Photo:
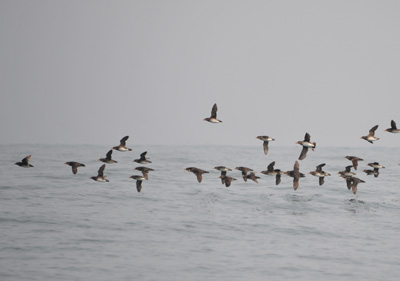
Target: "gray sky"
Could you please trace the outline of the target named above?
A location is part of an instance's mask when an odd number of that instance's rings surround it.
[[[382,137],[374,146],[397,146],[400,136],[383,132],[394,118],[400,124],[400,1],[280,1],[59,1],[35,1],[1,0],[0,5],[0,88],[1,92],[0,115],[1,143],[117,144],[124,135],[131,135],[128,144],[208,144],[262,145],[255,137],[259,135],[268,135],[276,139],[274,145],[294,145],[307,131],[319,146],[341,145],[372,147],[361,138],[373,125],[380,124],[375,136]],[[209,116],[214,103],[219,104],[218,117],[223,123],[211,124],[201,120]]]

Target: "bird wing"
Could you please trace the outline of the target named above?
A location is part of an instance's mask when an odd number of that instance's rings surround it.
[[[352,187],[353,183],[353,179],[351,177],[347,177],[349,178],[346,178],[346,182],[348,190],[350,190]]]
[[[29,155],[24,158],[22,160],[23,165],[28,165],[29,160],[31,157],[31,155]]]
[[[217,109],[217,104],[215,103],[212,108],[211,114],[211,118],[216,118],[217,116],[217,111],[218,107]]]
[[[294,167],[293,170],[294,173],[299,173],[299,165],[298,161],[295,161]]]
[[[319,184],[321,187],[324,183],[324,177],[319,177]]]
[[[111,150],[109,151],[108,151],[107,155],[106,153],[106,158],[107,160],[111,160],[112,150]]]
[[[369,130],[369,134],[370,136],[374,136],[375,131],[378,127],[380,125],[376,125]]]
[[[274,161],[270,163],[267,168],[267,171],[271,172],[275,171],[274,170],[275,161]]]
[[[264,141],[263,144],[264,152],[266,156],[268,153],[268,144],[269,142],[268,141]]]
[[[297,189],[299,186],[299,177],[294,177],[293,182],[293,186],[294,190],[298,190]]]
[[[77,172],[77,166],[76,165],[72,165],[72,170],[73,174],[76,174]]]
[[[103,173],[106,165],[104,164],[99,168],[98,172],[98,176],[103,176]]]
[[[281,176],[282,175],[278,174],[276,176],[276,185],[279,185],[281,181]]]
[[[317,166],[316,167],[316,171],[318,172],[322,172],[322,167],[326,166],[325,165],[325,163],[324,163],[322,164],[321,164]]]
[[[136,183],[136,187],[138,192],[140,192],[142,188],[142,181],[141,180],[137,180]]]
[[[396,122],[393,120],[391,120],[391,128],[396,130],[397,129]]]
[[[299,160],[303,160],[306,156],[308,149],[308,147],[303,146],[303,148],[299,157]]]
[[[145,155],[146,157],[147,151],[146,151],[140,154],[140,160],[145,160],[146,159]]]
[[[199,172],[195,172],[198,182],[201,183],[202,179],[202,173],[198,171]]]
[[[357,170],[358,164],[358,160],[355,158],[353,158],[352,161],[353,166],[355,170]]]
[[[129,137],[130,136],[127,136],[123,137],[120,141],[120,145],[125,146],[126,145],[126,141]]]
[[[304,139],[304,141],[309,142],[310,142],[310,135],[307,133],[306,132]]]

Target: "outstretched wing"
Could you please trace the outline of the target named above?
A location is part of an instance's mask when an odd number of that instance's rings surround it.
[[[140,160],[145,160],[146,159],[145,155],[146,157],[147,151],[146,151],[140,154]]]
[[[273,172],[275,163],[275,161],[271,162],[268,166],[267,169],[269,172]]]
[[[326,166],[325,165],[325,163],[324,163],[322,164],[321,164],[317,166],[316,167],[316,171],[318,172],[322,172],[322,167]]]
[[[397,128],[396,124],[394,120],[391,120],[391,128],[396,130]]]
[[[129,137],[130,136],[127,136],[123,137],[120,141],[120,145],[125,146],[126,145],[126,141]]]
[[[303,160],[306,156],[308,149],[308,147],[303,146],[303,148],[299,157],[299,160]]]
[[[217,111],[218,107],[217,109],[217,104],[215,103],[212,108],[211,114],[211,118],[216,118],[217,116]]]
[[[369,135],[373,136],[375,132],[375,131],[378,127],[380,125],[376,125],[369,130]]]
[[[110,150],[106,155],[106,159],[109,160],[111,160],[112,150]]]
[[[29,155],[24,158],[22,160],[23,165],[28,165],[29,160],[31,157],[31,155]]]
[[[268,141],[264,141],[263,144],[264,152],[266,156],[268,153],[268,148],[269,150],[268,145],[269,142]]]
[[[104,164],[99,168],[98,172],[98,176],[103,176],[103,173],[106,165]]]
[[[304,139],[304,141],[309,142],[310,142],[310,135],[307,133],[306,132]]]

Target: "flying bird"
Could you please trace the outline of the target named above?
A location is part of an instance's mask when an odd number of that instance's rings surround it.
[[[240,166],[242,167],[237,167],[234,169],[241,171],[242,173],[243,180],[246,182],[247,180],[247,174],[248,172],[252,172],[253,170],[249,168],[245,167]]]
[[[358,157],[354,156],[345,156],[345,158],[351,161],[355,170],[357,170],[358,165],[358,161],[364,161],[364,160]]]
[[[257,179],[261,178],[257,176],[256,176],[254,172],[249,173],[251,174],[246,175],[246,178],[249,179],[253,180],[254,182],[258,183]]]
[[[204,173],[208,173],[210,172],[197,168],[193,167],[192,167],[185,168],[186,171],[191,172],[195,174],[199,183],[201,183],[202,179],[202,174]]]
[[[316,170],[308,173],[314,176],[319,177],[319,185],[321,186],[323,185],[325,176],[330,176],[330,174],[322,170],[322,166],[323,168],[326,164],[324,163],[317,166],[316,165]]]
[[[294,167],[292,171],[287,171],[285,174],[291,177],[293,177],[293,187],[296,191],[299,186],[299,181],[300,177],[304,177],[304,174],[300,173],[299,169],[299,165],[298,161],[295,161]]]
[[[106,155],[106,158],[100,158],[99,161],[109,164],[118,163],[118,162],[112,159],[112,154],[113,150],[111,148],[111,151],[110,149]]]
[[[129,137],[130,136],[127,136],[123,137],[120,141],[120,145],[116,146],[115,146],[111,149],[114,149],[118,151],[124,152],[128,151],[132,151],[132,149],[126,147],[126,142]]]
[[[72,172],[73,174],[77,174],[78,168],[79,167],[85,167],[85,165],[78,162],[71,161],[63,163],[72,167]]]
[[[269,148],[268,147],[269,141],[273,141],[276,140],[268,136],[257,136],[256,138],[261,140],[263,141],[263,145],[264,153],[266,156],[268,153]]]
[[[26,168],[34,167],[33,165],[29,164],[29,160],[31,157],[31,155],[29,155],[27,156],[20,161],[22,162],[16,162],[15,165],[17,165],[21,167]]]
[[[147,151],[144,152],[140,154],[140,158],[138,159],[133,160],[133,162],[135,162],[140,164],[144,164],[153,163],[147,158],[146,157]]]
[[[359,183],[364,183],[366,182],[358,178],[354,177],[348,177],[350,178],[346,179],[348,189],[352,188],[353,194],[356,194],[357,192],[357,187]]]
[[[222,121],[217,119],[217,104],[214,104],[212,108],[211,115],[210,117],[202,119],[205,121],[207,121],[211,123],[221,123]]]
[[[310,148],[314,151],[315,146],[316,148],[316,143],[310,141],[310,135],[307,133],[306,133],[303,141],[297,141],[296,144],[299,144],[303,146],[303,148],[299,157],[299,160],[301,160],[305,159],[308,149]]]
[[[267,170],[262,171],[260,172],[266,175],[275,175],[276,179],[276,185],[279,185],[281,181],[281,175],[285,173],[280,170],[281,169],[274,169],[275,161],[273,161],[268,165]]]
[[[346,166],[344,171],[339,171],[338,173],[341,177],[346,178],[351,177],[357,174],[353,173],[355,172],[351,172],[351,168],[354,166],[350,165],[348,166]]]
[[[221,172],[221,174],[219,178],[221,179],[222,184],[226,184],[225,183],[226,176],[228,171],[232,171],[231,169],[224,166],[215,166],[217,167],[212,168]]]
[[[369,134],[366,136],[364,136],[360,137],[360,138],[365,140],[372,144],[373,144],[373,141],[376,141],[380,139],[374,136],[375,132],[378,127],[378,125],[376,125],[369,130]]]
[[[397,129],[397,128],[396,124],[394,120],[391,120],[391,128],[390,128],[383,130],[391,133],[400,133],[400,129]]]
[[[141,167],[137,167],[133,169],[136,170],[141,171],[146,181],[147,179],[148,181],[148,175],[149,171],[155,171],[151,168],[140,166]]]
[[[143,176],[137,175],[133,175],[129,178],[135,179],[133,180],[136,180],[136,187],[138,192],[140,192],[142,188],[142,181],[147,179]]]
[[[90,179],[95,180],[93,181],[104,182],[109,182],[109,180],[105,178],[107,177],[103,175],[106,164],[104,164],[99,168],[98,173],[98,175],[96,176],[91,177]]]
[[[226,187],[230,187],[232,181],[233,181],[237,179],[229,176],[220,176],[218,177],[222,179],[221,180]]]

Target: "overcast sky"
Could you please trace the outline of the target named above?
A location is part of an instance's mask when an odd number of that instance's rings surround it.
[[[319,1],[230,1],[147,1],[40,1],[0,0],[0,89],[1,93],[0,114],[1,143],[117,144],[123,136],[129,135],[128,144],[210,144],[260,145],[257,135],[268,135],[276,139],[274,145],[294,145],[307,131],[319,146],[373,146],[359,137],[367,134],[370,128],[379,123],[376,135],[381,138],[374,146],[397,146],[400,142],[400,136],[384,132],[392,119],[400,123],[400,1]],[[210,116],[213,103],[218,103],[218,117],[224,123],[212,124],[201,120]]]

